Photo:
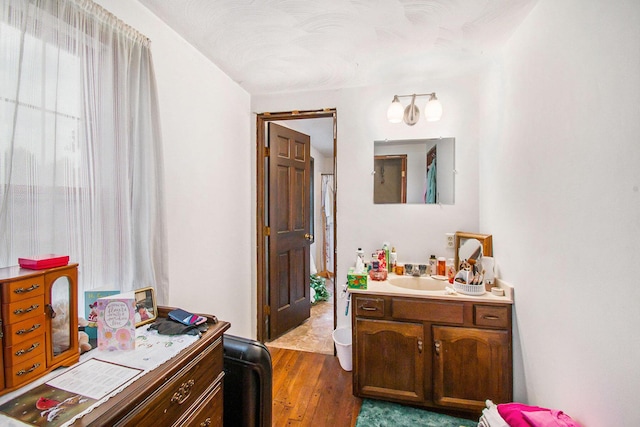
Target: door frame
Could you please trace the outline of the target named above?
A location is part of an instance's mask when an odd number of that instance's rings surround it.
[[[327,108],[320,110],[278,112],[274,113],[266,112],[257,114],[256,121],[256,222],[257,264],[256,272],[257,278],[257,341],[265,342],[267,335],[266,323],[270,313],[269,298],[267,286],[268,272],[266,258],[266,252],[268,248],[266,242],[268,235],[265,216],[265,193],[266,189],[265,172],[265,160],[268,154],[265,148],[266,138],[266,123],[273,121],[284,121],[288,120],[322,118],[333,117],[333,158],[334,188],[333,208],[334,220],[333,224],[334,230],[333,246],[334,250],[333,271],[336,272],[337,232],[336,202],[337,178],[337,112],[335,108]],[[336,324],[336,295],[335,288],[333,293],[334,305],[334,329]]]

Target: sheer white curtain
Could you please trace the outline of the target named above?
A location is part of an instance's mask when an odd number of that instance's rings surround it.
[[[148,39],[124,24],[99,6],[88,0],[1,0],[0,32],[0,266],[17,265],[17,258],[49,253],[68,254],[73,262],[79,262],[79,291],[105,287],[126,291],[145,286],[155,286],[159,303],[167,303],[166,234],[164,216],[162,153],[154,73]]]

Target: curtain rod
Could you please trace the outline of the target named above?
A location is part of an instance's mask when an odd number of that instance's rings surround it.
[[[99,20],[113,27],[126,33],[130,37],[137,41],[140,41],[144,46],[148,46],[151,41],[149,38],[101,6],[91,0],[73,0],[74,3],[87,12],[95,16]]]

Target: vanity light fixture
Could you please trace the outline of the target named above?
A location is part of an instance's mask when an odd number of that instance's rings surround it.
[[[424,114],[427,121],[437,121],[441,118],[443,109],[441,104],[437,98],[435,92],[431,93],[425,94],[399,95],[395,95],[392,102],[387,111],[387,117],[390,123],[399,123],[403,121],[408,125],[412,126],[416,124],[419,118],[420,114],[419,108],[415,104],[416,97],[426,96],[430,97],[426,104]],[[398,99],[402,97],[411,97],[411,102],[405,109]]]

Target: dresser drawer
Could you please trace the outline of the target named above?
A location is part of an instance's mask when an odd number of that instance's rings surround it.
[[[474,324],[478,326],[503,327],[505,328],[509,326],[509,308],[507,307],[482,305],[474,305]]]
[[[392,317],[395,319],[402,319],[435,322],[440,322],[456,324],[464,324],[464,304],[455,302],[443,302],[428,300],[394,298],[392,301]]]
[[[44,294],[41,295],[7,304],[2,304],[2,311],[3,321],[6,323],[15,323],[25,319],[32,318],[44,314]]]
[[[40,275],[38,276],[11,282],[2,283],[2,300],[5,304],[23,300],[37,296],[44,295],[44,275]]]
[[[42,315],[11,324],[4,324],[4,344],[6,347],[10,347],[44,333],[45,327],[45,316],[43,313]]]
[[[203,402],[198,405],[197,409],[184,420],[180,420],[176,425],[181,426],[210,427],[223,426],[223,409],[224,405],[223,400],[223,392],[222,381],[221,381],[213,387],[213,388],[205,398]]]
[[[23,361],[14,365],[5,367],[5,384],[8,389],[30,381],[46,371],[47,367],[46,366],[45,354],[43,353],[39,355]]]
[[[355,311],[355,315],[361,317],[374,317],[379,318],[384,317],[385,313],[385,301],[383,298],[367,297],[356,297],[354,307]]]
[[[4,348],[4,365],[8,367],[44,353],[45,349],[45,337],[44,333],[40,333],[40,334],[30,338],[13,346]]]
[[[138,427],[145,426],[165,426],[174,425],[185,413],[190,412],[190,407],[196,403],[210,386],[215,383],[222,372],[223,366],[223,352],[222,339],[220,338],[183,368],[175,375],[167,380],[161,387],[146,400],[143,407],[133,411],[132,415],[119,425],[129,425]]]

